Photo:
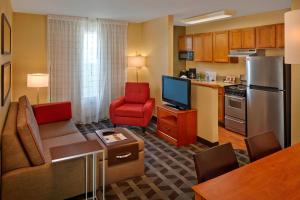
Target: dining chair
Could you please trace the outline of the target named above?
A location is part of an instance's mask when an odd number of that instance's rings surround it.
[[[251,137],[247,138],[246,137],[245,141],[249,157],[250,161],[252,162],[271,154],[272,154],[282,149],[280,144],[275,136],[272,132],[269,132],[261,134]]]
[[[209,149],[205,151],[203,151],[193,155],[194,157],[195,166],[198,182],[199,183],[203,182],[221,175],[233,170],[239,167],[239,165],[231,143],[227,143]]]

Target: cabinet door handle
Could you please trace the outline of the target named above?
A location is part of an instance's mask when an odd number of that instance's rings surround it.
[[[118,159],[122,159],[127,158],[133,154],[131,153],[126,153],[128,154],[118,155],[115,157]]]

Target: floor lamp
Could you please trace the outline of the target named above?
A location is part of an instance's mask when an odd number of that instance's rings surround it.
[[[137,55],[135,56],[128,56],[128,68],[135,68],[136,70],[136,81],[139,82],[139,72],[138,74],[139,70],[143,67],[146,67],[146,58],[145,56]]]
[[[27,87],[30,88],[37,88],[37,104],[39,104],[39,89],[44,87],[48,87],[49,81],[49,76],[48,74],[36,73],[34,74],[27,74]]]
[[[285,15],[285,63],[290,64],[300,64],[300,14],[300,10],[291,10],[293,11],[286,12]]]

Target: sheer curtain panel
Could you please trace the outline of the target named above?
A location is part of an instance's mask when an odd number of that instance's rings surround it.
[[[108,111],[110,100],[123,94],[124,88],[126,63],[127,37],[127,23],[109,20],[97,19],[93,20],[85,18],[60,16],[54,16],[52,15],[48,17],[48,62],[50,74],[50,93],[51,101],[72,101],[72,106],[73,118],[76,122],[83,123],[88,123],[95,122],[108,117]]]

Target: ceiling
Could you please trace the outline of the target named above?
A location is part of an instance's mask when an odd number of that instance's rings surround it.
[[[292,0],[12,0],[13,7],[14,11],[19,12],[43,14],[51,14],[77,16],[97,18],[102,18],[124,20],[131,22],[141,22],[163,16],[170,15],[174,15],[174,20],[176,25],[180,25],[181,19],[194,16],[225,9],[236,10],[236,16],[243,16],[257,13],[289,8]]]

